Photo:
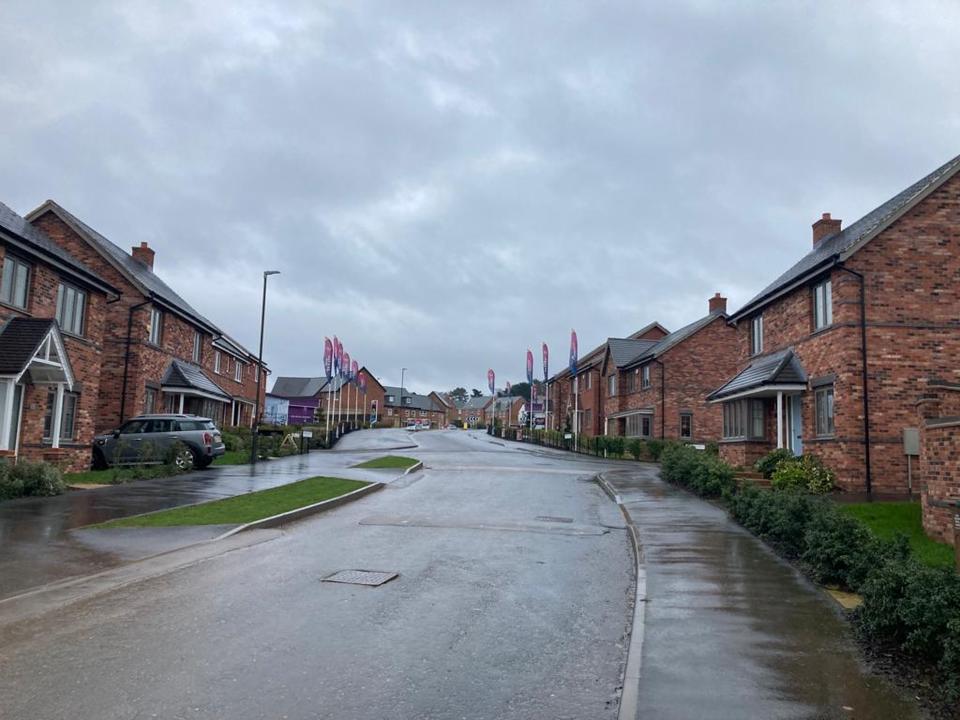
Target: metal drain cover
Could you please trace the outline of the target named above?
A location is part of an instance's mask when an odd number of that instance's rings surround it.
[[[399,576],[399,573],[395,572],[360,570],[341,570],[323,579],[323,582],[331,582],[364,585],[369,586],[379,586]]]
[[[573,523],[573,518],[566,517],[550,516],[537,516],[535,519],[539,521],[547,522],[564,523]]]

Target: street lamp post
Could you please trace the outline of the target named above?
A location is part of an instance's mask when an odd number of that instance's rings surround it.
[[[262,360],[265,324],[265,309],[267,285],[267,278],[271,275],[279,274],[281,271],[271,270],[263,271],[263,285],[261,311],[261,319],[258,358],[258,369],[255,404],[255,416],[251,447],[251,464],[255,465],[258,458],[258,445],[259,427],[261,419],[261,407],[260,402],[262,378],[263,378],[263,365]]]
[[[400,409],[399,412],[399,417],[400,427],[405,427],[405,424],[403,420],[403,394],[405,373],[407,369],[402,367],[401,372],[401,379],[400,392],[399,405]]]

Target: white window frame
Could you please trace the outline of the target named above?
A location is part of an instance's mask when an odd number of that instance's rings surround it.
[[[832,282],[830,278],[816,284],[813,289],[813,318],[814,332],[831,326],[833,324],[832,307]]]
[[[58,286],[55,316],[61,330],[66,333],[82,337],[85,329],[85,315],[87,304],[87,292],[68,283],[60,282]]]
[[[650,364],[642,366],[641,371],[641,388],[646,389],[650,388],[651,384],[650,371]]]
[[[200,331],[195,331],[193,350],[193,362],[199,365],[202,360],[202,340],[203,336]]]
[[[607,377],[608,383],[607,389],[608,393],[608,397],[615,397],[617,394],[617,377],[615,373]]]
[[[693,414],[689,412],[682,412],[680,415],[680,420],[679,435],[681,439],[692,439],[693,435]],[[685,418],[688,422],[688,430],[687,434],[684,434],[684,422]]]
[[[79,404],[79,393],[64,391],[60,416],[60,426],[59,439],[61,443],[74,441],[76,433],[76,417]],[[56,391],[53,387],[48,390],[48,405],[44,414],[42,443],[52,443],[51,428],[55,413]],[[64,432],[65,427],[68,423],[69,418],[69,433]],[[68,403],[72,405],[72,412],[68,413]]]
[[[157,346],[161,345],[163,338],[163,312],[154,306],[151,306],[150,326],[148,339],[150,343]]]
[[[29,302],[30,283],[32,272],[32,265],[14,255],[7,254],[4,258],[2,268],[0,268],[0,302],[21,309],[26,309]],[[17,298],[22,293],[22,302]]]
[[[234,372],[234,378],[235,382],[242,383],[243,379],[243,375],[244,363],[239,361],[235,361]]]
[[[751,355],[758,355],[763,352],[764,342],[764,336],[763,315],[762,313],[753,317],[751,321]]]
[[[221,374],[221,353],[219,350],[215,350],[214,359],[214,372],[217,374]]]

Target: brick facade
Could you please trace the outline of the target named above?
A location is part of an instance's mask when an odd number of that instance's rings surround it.
[[[931,537],[939,541],[955,544],[957,535],[954,526],[954,516],[960,512],[960,385],[932,385],[916,405],[920,437],[920,455],[915,469],[921,492],[924,531]]]
[[[196,365],[228,395],[231,399],[185,398],[184,411],[211,416],[221,426],[250,426],[253,422],[257,397],[256,359],[212,326],[164,303],[153,300],[85,237],[58,206],[48,203],[30,215],[31,223],[121,291],[120,299],[106,307],[106,327],[103,339],[102,380],[95,420],[97,431],[105,431],[118,426],[124,420],[144,412],[179,412],[180,395],[160,392],[161,381],[173,358]],[[143,266],[152,270],[153,252],[143,243],[131,250],[131,256],[151,264]],[[152,310],[161,311],[161,331],[158,344],[150,341]],[[263,407],[267,384],[265,370],[259,393],[259,408]],[[200,337],[199,363],[194,356],[194,343],[198,333]],[[238,363],[241,367],[239,382],[235,374]]]
[[[907,491],[907,461],[903,449],[903,429],[918,426],[913,403],[931,379],[960,382],[960,323],[956,312],[960,299],[960,201],[960,177],[952,176],[851,254],[842,265],[864,277],[872,491],[885,495],[904,495]],[[839,484],[849,491],[866,490],[866,459],[860,317],[860,279],[835,264],[785,294],[737,318],[741,367],[750,363],[751,319],[762,312],[764,355],[791,346],[809,378],[810,388],[796,396],[801,407],[801,439],[803,452],[816,454],[837,472]],[[833,385],[834,431],[819,437],[816,431],[814,385]],[[829,278],[832,289],[832,324],[819,331],[814,329],[813,286]],[[724,459],[740,464],[755,454],[726,442],[722,448]],[[773,399],[767,398],[767,447],[776,447],[776,414],[769,415]]]
[[[58,449],[53,449],[51,440],[43,438],[45,415],[51,411],[50,385],[23,384],[22,412],[19,417],[19,441],[16,453],[12,449],[5,454],[31,460],[43,460],[54,462],[70,472],[89,468],[91,453],[91,443],[96,430],[98,399],[101,389],[101,372],[106,320],[107,294],[86,286],[86,298],[82,336],[62,333],[65,350],[75,378],[76,410],[72,438],[62,440]],[[12,251],[0,237],[0,269],[9,253],[25,261],[30,267],[26,307],[22,308],[0,303],[0,326],[12,317],[55,318],[58,288],[62,281],[77,286],[77,279],[39,260]]]

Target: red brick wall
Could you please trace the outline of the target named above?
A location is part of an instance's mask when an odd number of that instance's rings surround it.
[[[960,382],[960,324],[956,312],[960,299],[960,185],[960,178],[954,177],[848,259],[848,267],[865,275],[873,489],[880,494],[904,494],[907,489],[907,465],[902,446],[902,429],[917,426],[913,403],[931,376]],[[812,288],[803,286],[764,309],[764,353],[792,345],[811,379],[835,373],[835,437],[828,439],[815,438],[813,393],[803,394],[804,451],[818,454],[837,472],[840,485],[855,492],[865,490],[865,473],[859,287],[857,278],[836,269],[830,275],[833,287],[833,326],[819,333],[812,333]],[[748,318],[739,323],[741,367],[748,363],[750,323]]]
[[[925,396],[917,405],[920,434],[920,455],[917,460],[916,473],[921,492],[924,530],[930,537],[951,544],[955,543],[954,514],[960,512],[960,472],[960,387],[943,387],[929,389]]]
[[[91,456],[91,442],[96,430],[97,406],[101,383],[101,364],[105,326],[106,295],[88,289],[84,323],[84,337],[79,337],[63,334],[65,348],[77,385],[75,389],[79,394],[73,442],[61,444],[61,451],[50,453],[50,445],[42,441],[44,415],[47,409],[49,386],[26,386],[24,392],[20,437],[20,457],[33,460],[47,459],[55,461],[69,471],[88,470]],[[32,261],[26,311],[0,304],[0,323],[14,316],[26,316],[40,318],[55,318],[57,291],[61,277],[58,272],[51,267]],[[6,254],[4,247],[0,245],[0,267]],[[68,277],[64,277],[69,282],[74,282]]]

